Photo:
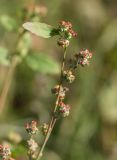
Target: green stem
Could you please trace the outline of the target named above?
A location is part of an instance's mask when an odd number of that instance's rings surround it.
[[[2,115],[2,113],[5,107],[5,102],[6,104],[7,97],[10,87],[12,80],[13,74],[14,76],[15,69],[18,63],[18,61],[16,55],[17,50],[15,48],[15,51],[13,51],[13,54],[10,67],[8,70],[3,86],[3,87],[0,97],[0,115]],[[21,40],[22,36],[24,35],[26,31],[22,28],[20,28],[19,31],[19,33],[16,41],[14,45],[17,48],[18,45],[20,40]],[[30,15],[28,11],[27,12],[27,16],[24,18],[27,19],[33,14],[35,6],[35,0],[31,0],[30,3],[31,6],[32,4],[32,10],[31,8]]]
[[[1,116],[3,111],[5,107],[5,103],[7,98],[8,93],[12,79],[15,69],[16,66],[18,62],[16,57],[14,56],[12,60],[11,65],[6,76],[4,83],[2,92],[0,96],[0,116]]]
[[[43,154],[44,149],[47,143],[50,136],[55,125],[57,120],[54,116],[55,115],[53,115],[50,121],[47,133],[43,143],[39,152],[37,156],[37,160],[40,160]],[[54,114],[56,112],[59,101],[60,87],[62,86],[63,78],[63,73],[65,65],[66,53],[66,48],[64,48],[64,52],[61,68],[61,72],[59,86],[58,96],[57,97],[54,109]]]

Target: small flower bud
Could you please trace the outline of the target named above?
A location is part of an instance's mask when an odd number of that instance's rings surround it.
[[[76,37],[77,35],[77,34],[72,28],[72,24],[70,22],[62,21],[59,23],[59,28],[58,29],[60,33],[60,36],[65,38],[66,40],[70,40],[72,37]],[[59,41],[58,43],[60,43]],[[61,35],[62,35],[63,36],[61,36]],[[67,45],[68,47],[68,44]]]
[[[92,53],[90,52],[86,49],[87,50],[83,50],[81,51],[77,54],[75,56],[77,63],[81,65],[82,66],[89,65],[89,59],[93,58],[92,57]]]
[[[77,35],[77,34],[73,29],[69,29],[68,33],[72,35],[72,37],[76,37]]]
[[[71,71],[67,70],[68,71],[64,71],[63,74],[64,77],[66,81],[69,81],[67,82],[71,83],[75,80],[75,76],[73,75]]]
[[[65,117],[69,115],[70,111],[70,107],[67,103],[67,105],[62,102],[61,101],[58,105],[58,112],[57,110],[58,114],[59,115],[63,117]]]
[[[37,126],[37,122],[35,121],[31,121],[31,123],[27,123],[25,126],[26,131],[30,134],[36,134],[36,133],[38,130]]]
[[[60,21],[59,25],[60,23],[60,26],[58,26],[64,30],[62,31],[66,31],[72,28],[72,24],[69,22],[64,21]]]
[[[30,139],[27,141],[28,147],[30,152],[34,153],[37,149],[38,148],[38,144],[36,143],[34,139],[30,138],[32,139]]]
[[[42,125],[42,132],[44,136],[47,134],[48,129],[49,125],[45,123]]]
[[[69,40],[63,39],[59,39],[57,43],[58,43],[58,45],[64,48],[69,46]]]
[[[67,91],[68,91],[70,90],[66,87],[64,87],[57,85],[52,89],[51,88],[52,93],[56,95],[60,94],[59,95],[59,97],[62,101],[64,99]]]
[[[89,65],[89,62],[87,58],[83,58],[85,59],[81,59],[79,62],[80,65],[82,66]]]

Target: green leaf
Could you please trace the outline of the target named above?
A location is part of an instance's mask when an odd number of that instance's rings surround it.
[[[9,65],[9,61],[7,55],[8,57],[8,50],[6,48],[0,47],[0,64],[5,65]]]
[[[55,29],[51,26],[44,23],[36,22],[27,22],[23,24],[23,27],[27,30],[38,36],[45,38],[49,38],[53,36],[53,32]]]
[[[0,18],[0,22],[3,27],[8,31],[12,31],[18,28],[17,23],[15,19],[7,15],[2,15]]]
[[[36,71],[40,71],[39,72],[47,74],[48,73],[54,74],[59,73],[59,64],[53,59],[51,57],[44,54],[39,54],[41,53],[37,54],[36,53],[32,54],[29,54],[26,58],[26,62],[28,66],[32,69]]]

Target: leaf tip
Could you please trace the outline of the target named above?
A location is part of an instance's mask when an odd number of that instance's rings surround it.
[[[27,29],[30,24],[30,22],[27,22],[25,23],[21,26],[25,29]]]

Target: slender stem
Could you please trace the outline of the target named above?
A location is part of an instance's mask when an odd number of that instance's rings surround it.
[[[15,68],[17,64],[17,59],[15,56],[12,60],[11,65],[9,69],[5,79],[3,88],[0,98],[0,115],[1,115],[3,110],[4,110],[5,103],[7,98],[9,87],[10,89],[11,80],[12,82],[12,77],[14,73]]]
[[[13,55],[10,67],[8,71],[4,82],[2,91],[0,97],[0,115],[1,115],[5,107],[6,99],[7,99],[8,91],[9,91],[12,79],[12,78],[14,74],[15,69],[18,63],[18,61],[16,57],[16,51],[17,53],[16,49],[19,43],[19,42],[26,31],[22,28],[20,28],[18,36],[16,41],[14,45],[15,47],[16,45],[15,51],[13,51]],[[29,12],[28,10],[27,12],[27,16],[26,14],[25,20],[26,20],[31,17],[33,13],[35,8],[35,0],[31,0],[30,3],[30,4],[32,7],[30,13]]]
[[[7,97],[9,89],[10,89],[10,85],[11,85],[12,78],[14,74],[15,69],[19,61],[18,60],[16,54],[16,50],[13,52],[13,55],[10,66],[6,75],[5,80],[4,82],[2,91],[0,97],[0,115],[2,115],[3,110],[4,110]],[[25,32],[25,30],[21,29],[18,36],[16,41],[15,44],[16,48],[17,48],[19,42]]]
[[[64,51],[63,60],[62,61],[61,72],[59,85],[59,89],[57,98],[54,110],[55,113],[57,108],[59,100],[60,89],[62,85],[63,79],[63,73],[65,65],[66,54],[67,52],[66,53],[66,48],[65,46]]]
[[[54,124],[55,126],[56,121],[55,117],[52,121],[51,119],[51,123],[50,123],[48,131],[45,138],[42,146],[39,152],[37,160],[40,160],[43,154],[43,151],[47,143],[52,131],[52,127],[50,127]]]
[[[54,116],[53,114],[52,117],[50,121],[47,133],[43,143],[37,157],[37,160],[40,160],[43,154],[43,151],[47,143],[53,129],[55,125],[57,120]],[[60,97],[59,99],[60,89],[62,85],[63,79],[63,73],[65,65],[66,53],[66,48],[64,48],[64,52],[61,68],[61,72],[59,86],[58,96],[57,97],[54,109],[54,114],[56,112],[58,104]]]

